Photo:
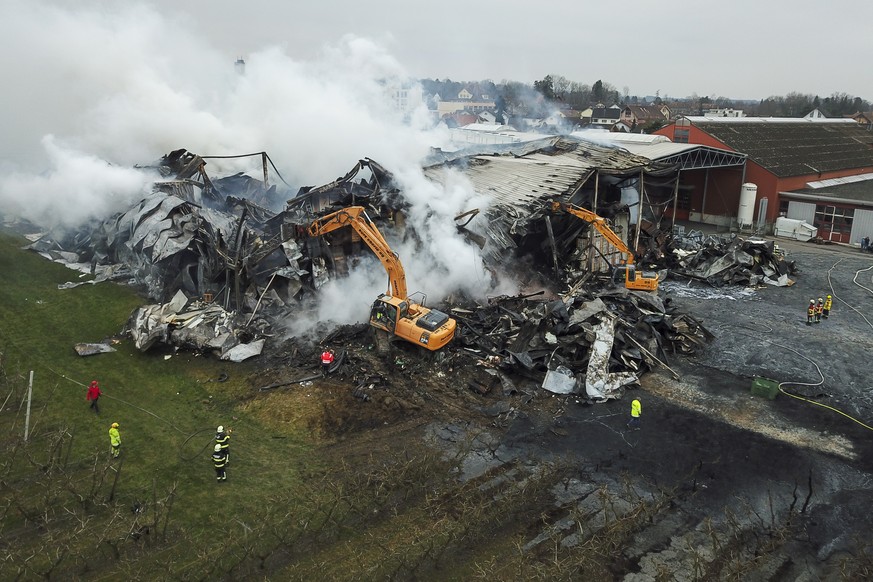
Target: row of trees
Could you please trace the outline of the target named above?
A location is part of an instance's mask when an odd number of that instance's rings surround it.
[[[496,83],[490,80],[468,82],[434,79],[421,80],[425,94],[439,94],[442,99],[454,99],[462,89],[466,89],[478,97],[483,95],[500,102],[500,109],[513,116],[535,116],[559,107],[581,110],[600,104],[608,107],[612,105],[644,104],[645,98],[630,94],[627,85],[620,91],[610,83],[599,80],[590,85],[571,80],[559,74],[550,74],[532,83],[507,80]],[[758,102],[740,101],[723,96],[699,96],[695,93],[685,98],[660,98],[657,91],[654,103],[666,102],[684,105],[692,115],[714,108],[729,108],[742,109],[749,116],[802,117],[814,109],[818,109],[828,117],[841,117],[861,111],[870,111],[873,107],[869,101],[843,92],[836,92],[824,98],[817,95],[792,92],[784,96],[771,96]]]

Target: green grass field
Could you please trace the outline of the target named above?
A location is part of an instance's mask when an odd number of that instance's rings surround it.
[[[0,349],[6,381],[0,399],[11,395],[0,417],[4,436],[3,499],[29,499],[33,516],[39,513],[37,496],[26,492],[37,480],[45,491],[53,487],[44,484],[56,470],[55,481],[69,479],[78,497],[85,492],[101,503],[111,492],[109,479],[92,493],[95,458],[101,470],[109,463],[109,424],[118,421],[122,436],[122,468],[114,495],[114,505],[121,509],[111,525],[120,538],[147,519],[128,510],[136,504],[156,510],[161,503],[152,503],[175,489],[169,520],[169,532],[183,532],[194,544],[209,548],[216,531],[226,531],[229,523],[250,521],[264,511],[264,490],[293,489],[299,467],[316,465],[306,433],[291,426],[281,434],[236,409],[235,402],[251,390],[246,381],[251,365],[222,363],[215,358],[180,352],[165,360],[164,354],[138,353],[130,340],[119,335],[133,308],[147,302],[128,288],[108,282],[59,291],[58,284],[79,279],[79,274],[20,248],[27,240],[0,234]],[[212,436],[218,424],[233,427],[228,482],[217,485],[210,460]],[[24,432],[25,408],[21,405],[30,369],[34,371],[34,381],[29,444],[10,456]],[[72,347],[78,342],[98,342],[115,335],[121,339],[116,352],[85,357],[78,356]],[[4,533],[19,533],[26,540],[40,532],[29,533],[21,512],[6,511],[2,525]],[[89,409],[84,385],[97,378],[104,392],[99,416]],[[95,523],[111,517],[109,510],[96,511],[85,502],[85,511]],[[8,573],[16,573],[9,560],[1,568]],[[225,383],[214,382],[223,372],[230,376]],[[65,504],[63,494],[53,501]],[[110,564],[107,573],[119,570]],[[39,573],[38,565],[28,573]]]
[[[320,422],[333,421],[336,414],[377,414],[377,404],[357,405],[348,386],[327,383],[252,396],[261,379],[258,360],[232,365],[202,354],[139,353],[120,332],[133,309],[148,301],[122,285],[104,283],[58,291],[58,284],[79,279],[77,273],[20,248],[26,240],[0,233],[0,402],[7,401],[0,414],[0,580],[370,580],[569,579],[568,572],[603,571],[609,552],[570,553],[569,558],[554,562],[518,549],[551,501],[545,493],[567,476],[561,467],[545,465],[520,489],[510,479],[482,489],[482,482],[457,480],[462,454],[450,460],[425,446],[415,428],[433,419],[410,419],[413,429],[379,420],[379,429],[362,428],[341,436],[320,433]],[[209,454],[216,425],[234,427],[227,483],[216,483]],[[73,349],[75,343],[99,341],[118,337],[117,352],[80,358]],[[30,440],[24,444],[24,398],[30,369],[35,371]],[[97,378],[104,390],[99,417],[89,410],[84,385]],[[123,443],[121,461],[110,460],[108,430],[112,421],[120,423]],[[577,565],[593,559],[597,570],[587,570]],[[619,530],[609,543],[620,543],[626,535]]]

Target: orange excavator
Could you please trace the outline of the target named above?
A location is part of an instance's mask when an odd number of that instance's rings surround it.
[[[623,274],[624,284],[627,289],[647,291],[658,291],[658,275],[648,275],[642,272],[637,272],[633,254],[626,245],[609,226],[604,218],[591,211],[574,205],[556,201],[552,203],[552,211],[570,214],[590,224],[611,244],[628,257],[622,264],[613,265],[613,280],[618,274]]]
[[[454,337],[456,321],[443,312],[428,308],[407,298],[407,289],[404,269],[397,255],[391,249],[380,232],[361,206],[351,206],[317,219],[310,225],[308,232],[310,236],[317,237],[345,227],[352,227],[379,259],[388,274],[389,280],[388,292],[380,295],[372,305],[369,322],[371,326],[432,351],[441,349]]]

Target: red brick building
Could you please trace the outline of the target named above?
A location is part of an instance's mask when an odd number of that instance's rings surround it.
[[[701,198],[700,188],[695,188],[689,202],[692,209],[698,208],[701,215],[729,215],[738,211],[741,183],[757,184],[756,222],[763,208],[766,223],[772,223],[780,214],[787,215],[788,197],[779,194],[806,190],[809,183],[873,173],[873,134],[851,119],[733,118],[682,117],[654,133],[665,136],[677,143],[699,144],[748,154],[748,159],[744,173],[720,184],[708,184],[710,191],[716,190],[718,195]],[[837,228],[833,240],[849,242],[850,223],[844,237]]]

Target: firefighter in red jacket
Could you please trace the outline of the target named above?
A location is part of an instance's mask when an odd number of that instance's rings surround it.
[[[321,355],[322,375],[327,376],[329,369],[335,358],[333,353],[330,349],[325,349]]]
[[[815,319],[815,323],[821,323],[822,316],[823,312],[823,299],[818,297],[818,303],[816,304]]]
[[[807,311],[807,326],[812,325],[815,317],[816,311],[815,299],[810,299],[809,304]]]
[[[101,393],[97,380],[93,380],[88,387],[87,391],[86,400],[91,402],[90,408],[94,410],[96,414],[99,414],[98,400],[101,395]]]

